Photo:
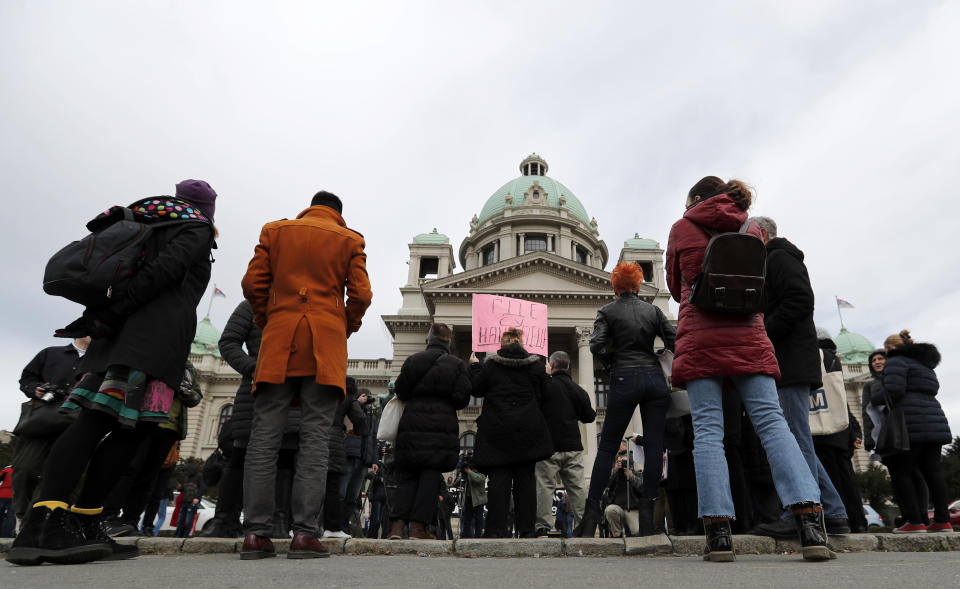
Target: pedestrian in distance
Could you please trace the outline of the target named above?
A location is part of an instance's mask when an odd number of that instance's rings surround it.
[[[885,391],[889,402],[902,408],[909,439],[909,450],[886,456],[884,462],[890,470],[891,480],[903,510],[904,524],[895,529],[893,533],[952,532],[948,507],[949,499],[941,465],[941,447],[952,440],[949,424],[938,400],[939,382],[935,371],[941,359],[938,349],[931,343],[914,342],[908,330],[904,330],[887,338],[884,343],[887,358],[882,375],[882,390],[873,391],[872,404],[878,407],[883,406],[887,414],[892,407],[886,407]],[[934,510],[934,521],[924,527],[921,513],[926,511],[926,502],[920,502],[913,479],[915,469],[919,469],[929,491]]]
[[[455,470],[458,460],[459,438],[459,423],[456,412],[466,406],[470,398],[471,384],[465,363],[451,353],[452,331],[446,324],[435,323],[430,327],[426,349],[407,358],[396,381],[396,396],[406,404],[398,426],[394,467],[397,473],[397,488],[391,515],[392,522],[389,538],[402,539],[404,527],[409,524],[409,539],[436,539],[426,528],[435,522],[438,499],[441,495],[442,473]]]
[[[343,205],[337,196],[321,190],[297,219],[271,222],[263,227],[257,247],[241,284],[246,299],[251,303],[255,324],[263,330],[259,354],[253,379],[254,413],[244,472],[244,524],[246,533],[240,556],[246,560],[275,556],[270,521],[275,509],[275,482],[278,459],[290,405],[297,399],[302,410],[291,507],[293,538],[287,558],[313,558],[329,556],[329,552],[319,540],[319,516],[325,494],[329,432],[337,405],[344,400],[347,357],[347,338],[358,329],[372,298],[362,235],[348,228],[341,214]]]
[[[809,422],[810,406],[810,391],[819,389],[822,385],[821,363],[817,335],[813,317],[815,299],[802,251],[786,238],[778,236],[777,224],[770,217],[754,217],[749,220],[759,226],[767,251],[765,279],[765,289],[767,302],[763,318],[768,337],[773,345],[781,374],[777,389],[783,414],[819,487],[827,534],[844,534],[850,532],[846,509],[842,500],[814,448]],[[754,528],[753,534],[790,539],[795,533],[791,515],[786,509],[778,522],[760,524]]]
[[[745,224],[753,196],[746,184],[736,180],[726,182],[715,176],[707,176],[696,183],[687,194],[685,214],[671,227],[666,258],[667,283],[673,298],[680,304],[675,354],[672,370],[673,385],[688,389],[694,432],[694,455],[698,493],[698,510],[706,531],[705,561],[726,562],[736,560],[729,522],[735,515],[723,445],[724,430],[722,405],[725,386],[735,385],[771,462],[771,468],[781,503],[789,508],[795,520],[804,560],[821,560],[836,557],[827,545],[818,487],[780,408],[776,387],[780,373],[773,347],[766,333],[761,312],[722,312],[701,308],[707,301],[692,302],[693,285],[704,269],[708,244],[719,232],[737,232],[760,239],[761,233],[757,224]],[[742,301],[753,303],[756,294],[744,292]],[[763,252],[762,242],[758,242],[750,251]],[[749,261],[751,267],[762,266],[762,259]],[[736,264],[737,258],[732,255],[728,261]],[[708,295],[726,294],[708,291]]]
[[[659,337],[669,351],[674,349],[675,330],[662,311],[639,297],[643,281],[643,271],[637,263],[623,262],[614,267],[611,278],[617,300],[598,310],[590,343],[591,351],[610,367],[610,389],[605,417],[593,468],[580,537],[592,537],[601,518],[600,501],[604,484],[613,466],[617,450],[635,410],[639,407],[642,421],[645,444],[645,463],[643,467],[643,500],[635,504],[639,520],[637,535],[653,535],[654,505],[658,495],[662,466],[664,427],[670,392],[654,348],[655,340]]]
[[[46,463],[38,498],[6,559],[16,564],[77,563],[106,558],[126,558],[136,554],[136,546],[119,546],[102,531],[100,515],[106,495],[120,477],[144,438],[152,434],[160,423],[168,422],[170,407],[184,376],[184,368],[196,330],[196,307],[206,289],[211,273],[211,254],[216,232],[213,223],[217,193],[203,180],[186,180],[177,185],[175,197],[164,196],[140,200],[125,208],[115,206],[90,223],[88,227],[131,216],[142,224],[167,221],[155,227],[143,251],[142,261],[122,292],[113,292],[108,305],[86,308],[82,317],[56,333],[62,337],[93,337],[79,367],[86,373],[69,396],[63,408],[80,410],[78,418],[57,440]],[[75,503],[70,505],[70,497],[86,469],[86,478]]]
[[[575,526],[579,524],[583,513],[585,500],[583,452],[579,423],[592,423],[597,416],[587,392],[573,381],[569,374],[570,358],[566,352],[558,351],[550,355],[546,368],[550,376],[547,394],[542,409],[550,430],[555,452],[548,458],[537,463],[536,468],[537,492],[537,536],[546,536],[551,527],[551,511],[556,483],[559,478],[565,490],[566,506]]]
[[[346,396],[343,402],[338,406],[330,427],[329,452],[326,489],[323,508],[323,538],[351,538],[344,523],[344,504],[340,495],[341,481],[347,471],[347,454],[345,448],[346,427],[344,422],[348,420],[355,427],[363,427],[365,415],[360,402],[356,381],[350,377],[346,378]]]
[[[553,445],[549,428],[540,407],[548,393],[549,382],[541,357],[527,352],[522,343],[522,329],[510,328],[502,333],[500,350],[488,355],[482,365],[475,355],[471,355],[470,370],[474,397],[484,397],[483,409],[477,420],[477,439],[472,466],[489,476],[488,507],[484,537],[499,538],[512,537],[509,521],[511,496],[514,504],[514,520],[517,533],[522,538],[536,537],[535,524],[537,505],[535,464],[553,455]]]

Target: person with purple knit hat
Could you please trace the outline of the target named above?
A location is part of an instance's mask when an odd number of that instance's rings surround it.
[[[46,462],[38,498],[5,558],[11,563],[32,566],[44,562],[68,564],[99,560],[137,557],[136,546],[120,546],[108,537],[101,526],[103,500],[126,469],[141,442],[151,436],[160,424],[168,421],[173,399],[179,391],[196,326],[196,308],[209,283],[215,234],[213,223],[216,193],[204,180],[186,180],[176,186],[176,195],[144,198],[126,207],[138,222],[155,225],[142,255],[142,263],[123,291],[115,291],[108,305],[86,308],[82,317],[57,333],[61,337],[93,337],[78,369],[84,374],[62,407],[79,411],[76,421],[57,439]],[[117,205],[87,224],[91,232],[125,217],[130,213]],[[73,504],[69,503],[85,469],[88,473]]]

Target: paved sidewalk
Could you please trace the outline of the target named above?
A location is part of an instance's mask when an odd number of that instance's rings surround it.
[[[407,555],[441,557],[603,557],[645,555],[699,555],[704,547],[703,536],[669,536],[661,534],[647,537],[619,539],[581,539],[463,539],[452,541],[345,539],[325,539],[325,543],[334,555]],[[929,534],[854,534],[829,537],[833,546],[840,552],[939,552],[960,551],[960,532]],[[119,538],[122,543],[136,543],[144,555],[173,555],[238,553],[241,543],[240,539],[174,538]],[[800,549],[797,540],[784,541],[760,536],[738,535],[733,537],[736,554],[774,554],[795,553]],[[275,540],[278,553],[285,554],[289,546],[289,540]],[[0,540],[0,553],[7,551],[12,539]]]

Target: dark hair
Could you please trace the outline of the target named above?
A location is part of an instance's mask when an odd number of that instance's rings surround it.
[[[333,209],[342,214],[342,202],[335,194],[325,191],[320,191],[315,194],[311,202],[311,206],[325,206]]]
[[[737,204],[740,209],[744,211],[748,210],[752,203],[753,194],[749,187],[743,182],[739,180],[733,179],[726,182],[720,178],[715,176],[708,176],[703,178],[699,181],[689,190],[687,200],[689,201],[697,196],[701,197],[699,202],[721,194],[725,194],[731,197]]]
[[[452,338],[452,330],[448,325],[441,323],[433,323],[430,329],[430,335],[435,337],[440,340],[449,343]]]

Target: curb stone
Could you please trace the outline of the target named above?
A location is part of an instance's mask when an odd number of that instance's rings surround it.
[[[357,538],[347,540],[343,549],[345,554],[361,555],[365,554],[372,555],[413,554],[427,556],[448,556],[454,553],[454,542],[445,540],[382,540]]]
[[[564,551],[562,555],[573,557],[593,557],[622,556],[626,552],[624,540],[620,538],[569,538],[563,540]]]
[[[659,534],[655,535],[638,537],[629,537],[625,538],[625,554],[630,555],[661,554],[670,554],[674,550],[673,545],[669,537],[665,534]]]
[[[153,538],[139,538],[136,544],[142,554],[168,555],[179,554],[185,541],[183,538],[163,538],[155,537]]]
[[[456,541],[455,549],[458,556],[469,557],[554,557],[563,555],[563,542],[558,539],[460,539]]]
[[[948,551],[960,549],[960,533],[952,532],[948,533],[928,533],[906,534],[885,534],[878,537],[881,551],[905,552],[925,552]]]
[[[210,538],[188,538],[181,546],[180,551],[184,553],[199,554],[230,553],[238,552],[238,543],[236,539]]]

